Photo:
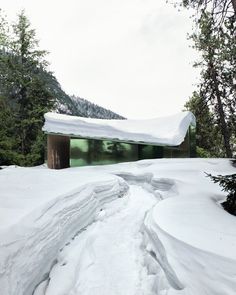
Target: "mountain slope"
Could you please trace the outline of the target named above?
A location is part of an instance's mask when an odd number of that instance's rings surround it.
[[[71,115],[85,117],[105,119],[125,119],[125,118],[107,109],[97,105],[87,100],[73,95],[71,96],[65,93],[62,89],[60,84],[52,72],[43,71],[41,74],[41,78],[44,82],[48,90],[55,99],[56,103],[55,109],[58,113]]]
[[[83,98],[78,97],[74,96],[71,96],[71,100],[72,100],[76,107],[76,110],[79,110],[83,117],[95,118],[108,119],[125,119],[125,118],[109,110],[91,102]]]

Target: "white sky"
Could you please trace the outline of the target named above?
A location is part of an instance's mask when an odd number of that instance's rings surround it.
[[[191,32],[192,22],[189,18],[189,11],[179,11],[171,5],[162,0],[69,0],[65,1],[47,0],[36,1],[30,0],[0,0],[0,6],[12,21],[20,10],[24,8],[40,41],[40,47],[51,52],[47,58],[51,64],[50,68],[55,74],[65,91],[69,94],[74,94],[89,100],[114,111],[129,118],[149,118],[176,113],[182,110],[184,104],[194,89],[198,76],[197,71],[191,67],[197,56],[190,43],[187,39],[187,33]]]

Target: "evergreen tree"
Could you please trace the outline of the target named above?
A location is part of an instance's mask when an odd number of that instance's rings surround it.
[[[3,97],[0,97],[0,165],[9,165],[17,161],[20,161],[20,155],[16,152],[18,145],[17,137],[15,135],[15,121],[14,114],[12,114],[11,110],[5,101]]]
[[[13,27],[13,40],[11,43],[11,49],[12,51],[15,69],[14,82],[16,91],[16,101],[19,107],[16,128],[20,137],[20,142],[19,151],[24,157],[24,165],[40,164],[44,158],[44,152],[33,148],[42,136],[43,117],[44,113],[51,109],[53,105],[53,98],[49,91],[45,87],[39,75],[46,69],[47,63],[44,58],[47,52],[38,49],[38,40],[35,39],[35,31],[30,27],[30,23],[22,10],[18,17],[18,22]]]
[[[193,95],[185,105],[185,108],[195,114],[197,123],[196,134],[197,156],[200,157],[220,157],[224,156],[222,136],[220,134],[218,126],[215,121],[214,116],[204,98],[196,90]]]
[[[41,130],[43,125],[43,117],[44,113],[52,109],[54,102],[54,96],[51,92],[48,86],[42,78],[46,71],[47,63],[44,58],[47,52],[38,49],[38,42],[35,37],[35,31],[31,28],[30,23],[25,14],[23,10],[19,15],[17,23],[13,25],[11,34],[7,35],[6,22],[2,24],[0,36],[1,45],[0,60],[1,67],[0,72],[0,85],[1,87],[0,94],[7,105],[8,112],[12,114],[15,132],[14,136],[18,146],[14,146],[14,150],[17,155],[12,162],[21,165],[36,165],[44,162],[44,137]]]
[[[201,81],[199,87],[198,96],[200,97],[201,107],[205,109],[205,114],[209,111],[213,115],[212,124],[213,130],[218,130],[223,139],[224,154],[228,157],[232,157],[233,143],[233,139],[235,136],[236,125],[235,124],[235,115],[236,111],[235,106],[235,86],[234,81],[236,66],[235,19],[234,17],[226,18],[223,25],[219,28],[216,27],[214,17],[209,12],[203,12],[198,22],[199,31],[193,34],[192,38],[195,44],[195,48],[201,53],[201,60],[194,65],[201,68]]]
[[[222,204],[223,208],[231,214],[236,216],[236,174],[227,175],[221,176],[223,175],[213,176],[211,174],[207,174],[207,176],[211,178],[211,180],[215,183],[219,183],[219,184],[222,188],[222,190],[227,192],[228,193],[226,201],[225,200]]]

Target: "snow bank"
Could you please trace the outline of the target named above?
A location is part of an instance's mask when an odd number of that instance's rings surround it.
[[[145,120],[111,120],[99,119],[85,118],[59,114],[53,113],[45,113],[45,123],[43,130],[48,133],[55,133],[81,137],[84,138],[112,139],[121,141],[136,142],[174,146],[181,144],[183,141],[187,131],[190,125],[195,125],[196,124],[194,115],[190,112],[182,112],[175,115],[153,119]]]
[[[104,167],[105,171],[118,175],[125,179],[128,183],[141,185],[153,193],[160,201],[147,213],[144,223],[144,242],[148,255],[146,262],[150,277],[155,276],[155,282],[153,286],[154,294],[182,295],[234,295],[236,288],[236,279],[235,275],[236,265],[236,218],[223,210],[220,204],[225,198],[226,194],[222,192],[219,186],[206,177],[205,172],[215,175],[235,173],[235,168],[231,166],[228,159],[162,159],[158,160],[145,160],[134,163],[113,165]],[[162,267],[162,271],[158,270],[158,265]],[[102,167],[94,168],[97,172]]]
[[[41,168],[17,168],[9,167],[0,171],[0,184],[1,188],[0,203],[0,286],[1,294],[10,295],[32,294],[34,289],[45,277],[55,263],[55,257],[57,257],[59,249],[78,232],[96,219],[98,213],[104,204],[122,196],[127,192],[128,188],[127,184],[121,179],[113,175],[81,172],[74,169],[67,169],[62,171],[58,171]]]
[[[235,294],[236,286],[235,271],[236,267],[235,250],[236,242],[235,219],[227,222],[227,217],[223,216],[224,212],[215,203],[203,198],[194,202],[189,202],[188,196],[187,199],[183,198],[179,203],[175,200],[171,198],[161,202],[148,215],[145,221],[145,231],[148,236],[148,250],[154,252],[156,260],[161,266],[164,271],[169,284],[164,287],[170,292],[166,294],[203,295],[231,295]]]
[[[80,291],[82,287],[97,286],[98,293],[93,288],[89,294],[124,294],[125,281],[121,270],[125,269],[124,273],[129,281],[129,294],[192,295],[234,295],[236,288],[236,218],[223,210],[219,204],[225,197],[219,186],[206,177],[205,172],[216,175],[235,173],[235,168],[225,159],[159,159],[103,166],[74,168],[57,171],[44,168],[6,168],[0,171],[0,183],[1,187],[0,208],[0,293],[6,295],[30,295],[38,283],[44,281],[37,290],[36,294],[45,295],[46,289],[57,295],[57,287],[64,277],[67,281],[61,286],[69,291],[71,284]],[[118,196],[123,196],[128,189],[127,183],[141,186],[153,194],[144,194],[141,189],[131,189],[127,205],[121,210]],[[77,248],[71,252],[64,245],[73,237],[85,227],[86,231],[78,235],[74,242]],[[43,279],[51,269],[51,283]],[[106,273],[111,274],[109,280],[105,280]],[[112,199],[119,202],[111,206]],[[144,226],[142,218],[146,211]],[[108,260],[102,263],[109,252]],[[70,275],[63,276],[67,269]],[[129,266],[124,264],[131,258]],[[87,228],[95,220],[99,221]],[[78,254],[74,260],[73,252]],[[134,272],[137,265],[139,272]],[[107,293],[103,293],[105,285]]]
[[[204,171],[216,174],[224,174],[235,173],[235,169],[230,165],[228,160],[185,160],[176,160],[171,163],[163,165],[160,161],[158,169],[154,164],[151,169],[155,175],[160,174],[163,176],[167,175],[175,181],[177,189],[175,197],[165,199],[160,202],[150,211],[145,220],[145,229],[147,244],[147,248],[150,253],[155,253],[154,258],[161,266],[164,272],[168,282],[164,289],[169,291],[165,294],[204,295],[230,295],[235,294],[236,286],[235,270],[236,268],[236,218],[223,210],[219,203],[225,199],[225,194],[221,192],[219,186],[212,183],[209,179],[205,177]]]

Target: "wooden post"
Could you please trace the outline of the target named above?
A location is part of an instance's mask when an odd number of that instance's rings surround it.
[[[61,169],[70,167],[70,137],[67,136],[55,135],[48,134],[47,139],[47,162],[48,168],[55,169]]]

